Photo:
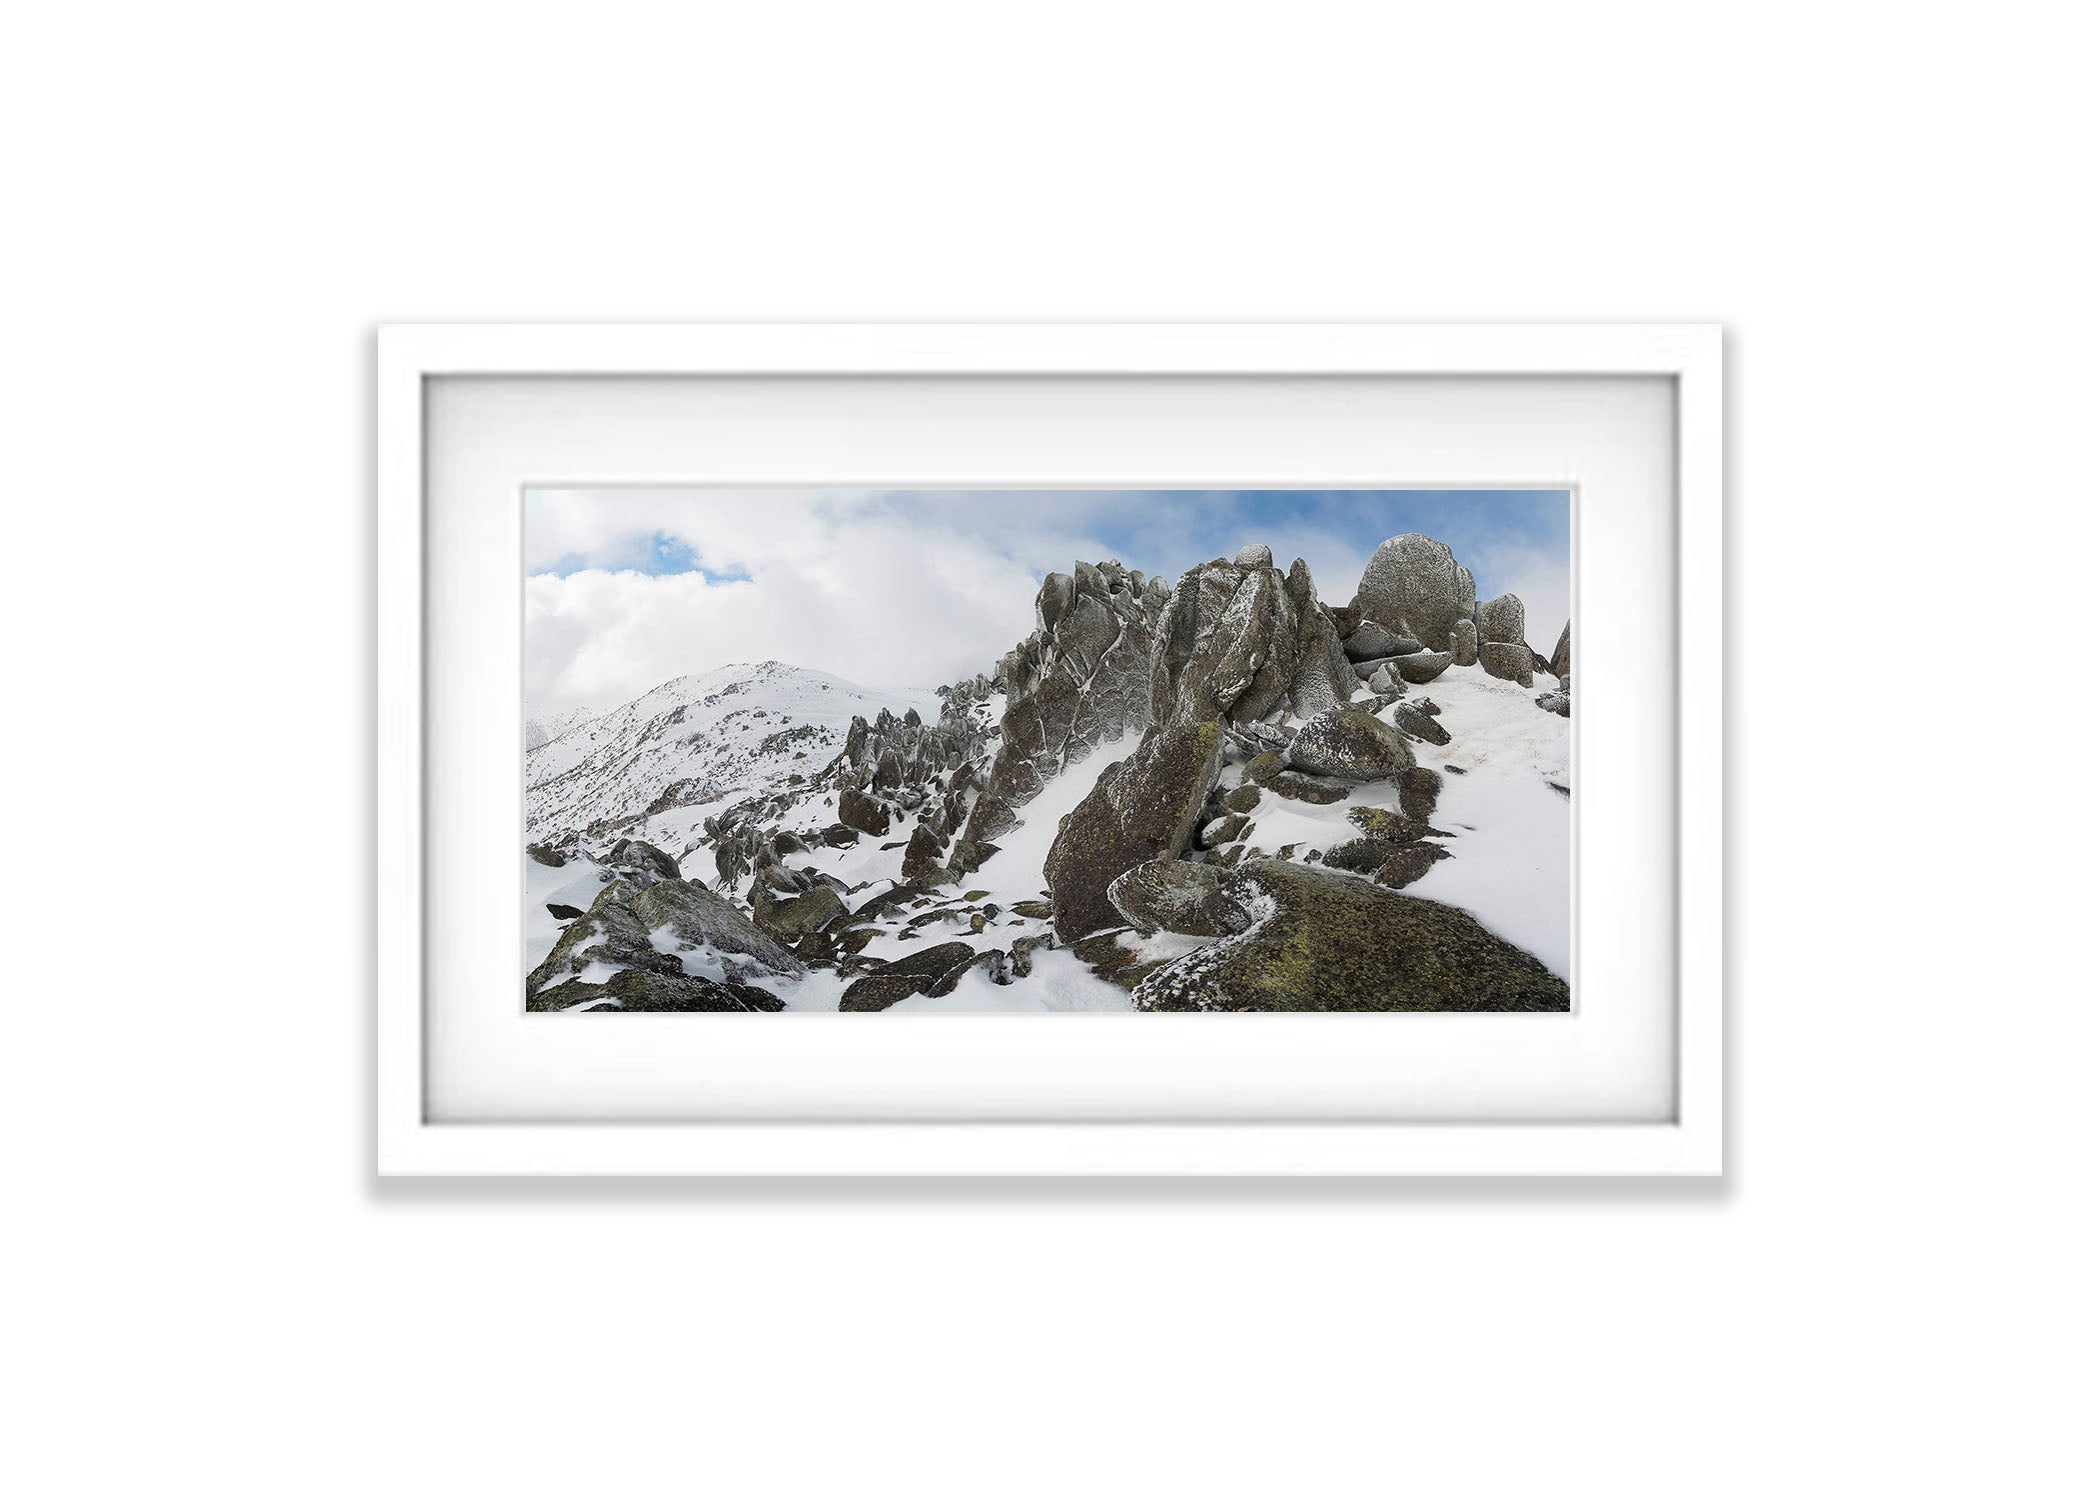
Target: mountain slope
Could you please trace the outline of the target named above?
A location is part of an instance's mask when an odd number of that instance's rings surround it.
[[[626,705],[571,727],[565,733],[528,751],[526,759],[526,822],[529,841],[549,841],[569,831],[598,839],[668,809],[714,804],[804,780],[836,756],[856,715],[872,720],[885,709],[899,715],[914,709],[929,717],[937,715],[941,700],[933,692],[877,692],[816,671],[770,661],[732,665],[667,681]]]

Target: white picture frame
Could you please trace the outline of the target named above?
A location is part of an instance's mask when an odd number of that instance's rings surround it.
[[[1719,1175],[1723,1170],[1722,358],[1720,329],[1706,325],[1380,325],[520,325],[387,327],[377,335],[378,790],[377,1170],[383,1175]],[[431,505],[429,400],[433,381],[518,378],[651,380],[798,377],[910,381],[1229,379],[1654,380],[1669,386],[1674,577],[1656,582],[1675,610],[1675,709],[1674,930],[1653,940],[1674,943],[1668,1038],[1673,1086],[1668,1112],[1632,1120],[1148,1117],[1073,1110],[1066,1117],[704,1118],[447,1118],[431,1109],[427,760]],[[646,471],[536,477],[647,482]],[[684,469],[659,477],[688,483],[712,477]],[[1276,483],[1289,475],[1212,475]],[[1014,482],[1039,477],[1019,468],[1000,476]],[[811,479],[889,478],[812,472]]]

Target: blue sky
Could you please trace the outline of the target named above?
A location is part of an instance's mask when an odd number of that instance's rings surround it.
[[[1549,647],[1569,609],[1570,503],[1566,490],[1041,490],[531,489],[525,499],[527,695],[536,713],[614,706],[673,676],[770,656],[878,687],[927,686],[986,669],[1031,627],[1034,589],[1045,572],[1110,557],[1151,574],[1173,575],[1253,541],[1269,544],[1280,567],[1305,556],[1323,600],[1346,604],[1379,541],[1415,530],[1445,541],[1474,573],[1484,598],[1508,589],[1525,598],[1533,644]]]

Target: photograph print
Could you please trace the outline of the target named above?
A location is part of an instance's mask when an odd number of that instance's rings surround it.
[[[1572,494],[1566,490],[850,490],[627,487],[525,491],[523,1005],[539,1013],[1569,1011],[1572,965]]]

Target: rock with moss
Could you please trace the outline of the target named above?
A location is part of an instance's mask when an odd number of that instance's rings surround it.
[[[1489,932],[1467,913],[1440,903],[1403,895],[1360,877],[1294,863],[1265,860],[1245,862],[1227,875],[1220,889],[1249,915],[1249,928],[1158,969],[1137,985],[1132,998],[1137,1009],[1157,1011],[1567,1011],[1571,1000],[1567,984],[1531,955]]]
[[[1125,872],[1109,885],[1110,904],[1137,930],[1148,933],[1163,930],[1183,935],[1215,937],[1246,927],[1248,920],[1236,904],[1219,897],[1220,866],[1157,858]]]
[[[631,910],[652,933],[669,928],[677,941],[748,959],[758,966],[786,976],[803,973],[803,965],[777,941],[728,900],[692,880],[660,881],[637,894],[630,903]],[[835,902],[837,894],[821,887]]]
[[[683,972],[677,956],[657,951],[650,941],[650,929],[619,896],[633,893],[633,887],[617,881],[602,888],[598,898],[583,916],[569,923],[546,958],[526,977],[527,1000],[551,987],[595,968],[636,968],[671,973]]]
[[[1367,835],[1396,844],[1407,844],[1423,837],[1428,830],[1427,818],[1416,818],[1389,808],[1360,806],[1349,810],[1348,819]]]
[[[1418,843],[1397,849],[1375,872],[1373,878],[1381,885],[1395,889],[1403,888],[1421,879],[1440,860],[1451,857],[1450,851],[1434,844]]]
[[[1295,770],[1284,770],[1271,777],[1263,789],[1282,799],[1316,805],[1330,805],[1346,800],[1357,783]]]
[[[1341,842],[1327,850],[1323,857],[1323,863],[1332,868],[1367,874],[1377,870],[1402,850],[1404,846],[1382,838],[1369,835]]]
[[[978,954],[969,944],[957,941],[937,945],[884,965],[856,980],[846,990],[840,1002],[840,1011],[867,1012],[883,1010],[910,996],[924,993],[954,970],[973,964]]]
[[[754,918],[761,927],[776,936],[791,937],[822,932],[845,921],[850,913],[839,892],[827,884],[818,884],[797,894],[782,894],[761,883],[754,885],[751,897]]]
[[[1533,654],[1528,646],[1522,643],[1495,642],[1483,640],[1479,646],[1479,662],[1482,669],[1490,676],[1530,688],[1534,682]]]
[[[1394,727],[1363,710],[1345,707],[1328,710],[1305,723],[1292,743],[1288,754],[1293,768],[1315,775],[1362,781],[1393,775],[1416,764],[1406,740]]]
[[[1441,775],[1432,768],[1417,766],[1401,774],[1395,781],[1400,809],[1405,816],[1426,824],[1432,819],[1441,792],[1443,781]]]
[[[1244,783],[1225,794],[1220,801],[1225,810],[1232,813],[1251,814],[1260,805],[1261,789],[1256,785]]]
[[[1208,721],[1152,728],[1128,759],[1109,769],[1061,825],[1043,867],[1053,906],[1055,929],[1063,940],[1072,941],[1122,920],[1106,893],[1114,878],[1152,858],[1178,856],[1188,848],[1203,806],[1221,771],[1224,736],[1216,722]]]
[[[601,1002],[590,1009],[641,1012],[777,1012],[784,1009],[784,1002],[763,987],[737,981],[716,981],[705,977],[630,969],[615,974],[601,986]]]

